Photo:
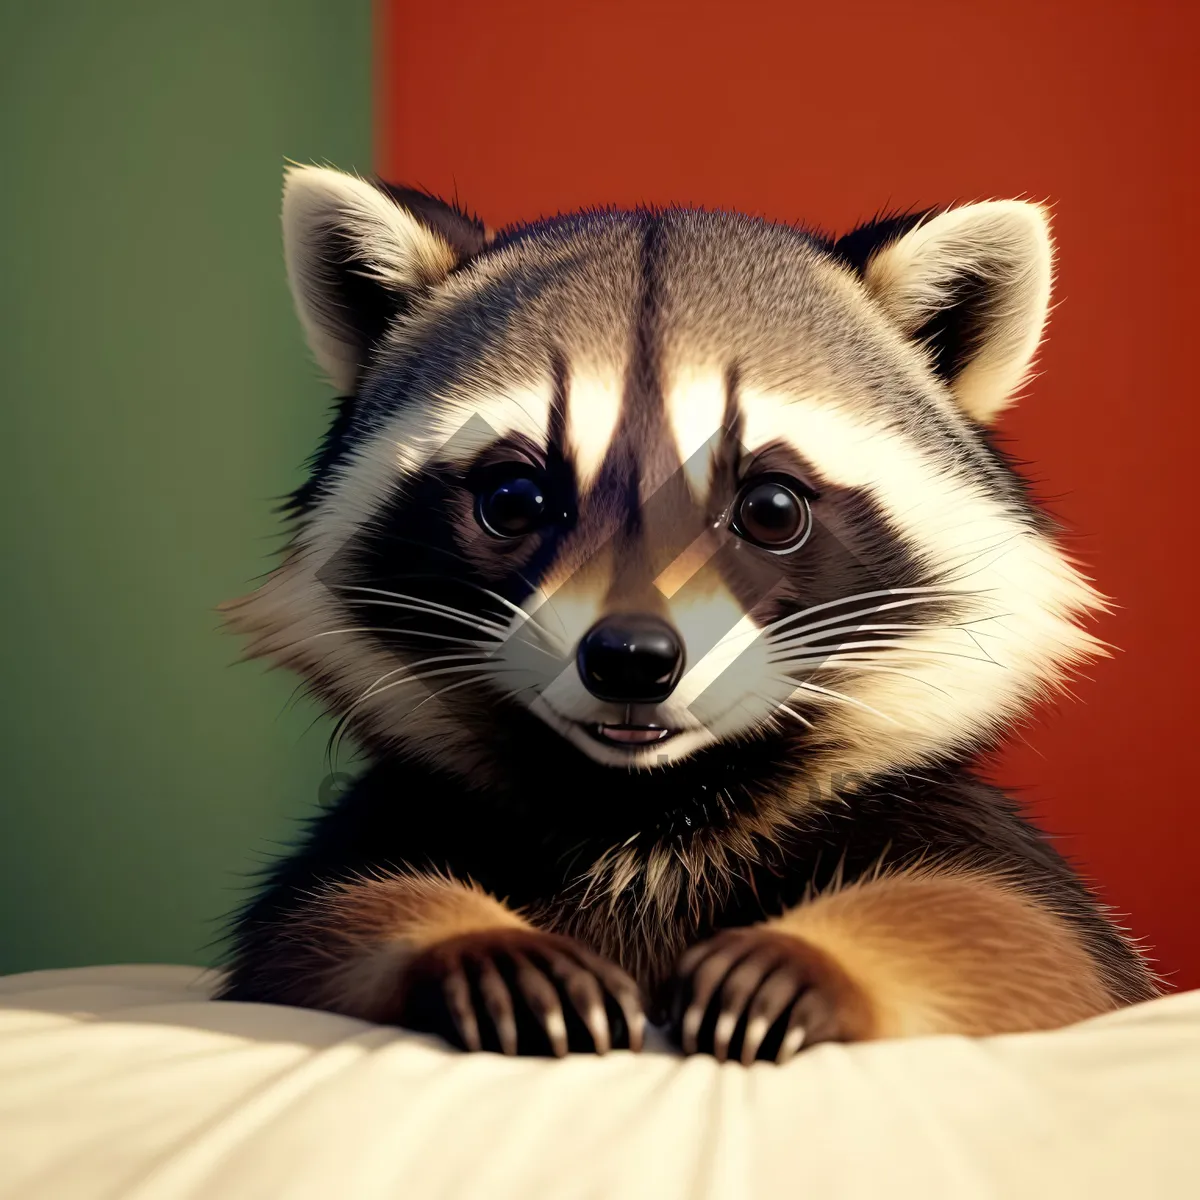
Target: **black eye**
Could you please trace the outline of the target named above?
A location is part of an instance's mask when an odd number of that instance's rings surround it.
[[[532,469],[522,464],[505,464],[489,472],[489,478],[476,495],[476,518],[487,533],[498,538],[516,538],[534,531],[545,522],[547,507],[544,487]]]
[[[790,552],[804,543],[811,528],[811,516],[808,501],[800,484],[791,485],[773,478],[748,482],[739,493],[732,510],[731,527],[743,539],[775,553]]]

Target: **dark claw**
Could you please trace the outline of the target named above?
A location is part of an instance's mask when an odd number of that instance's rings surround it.
[[[512,996],[506,983],[490,956],[481,956],[477,959],[479,972],[479,985],[485,1006],[497,1035],[501,1050],[505,1055],[516,1055],[518,1046],[518,1036]]]
[[[611,1046],[608,1015],[606,1011],[604,993],[596,976],[580,969],[579,964],[573,959],[555,949],[548,948],[542,952],[553,977],[564,990],[569,1002],[592,1038],[595,1053],[606,1054]]]
[[[471,1050],[479,1050],[482,1046],[477,1021],[471,1003],[470,989],[465,976],[460,969],[455,969],[445,976],[443,990],[447,1004],[464,1048]]]
[[[795,989],[793,979],[788,971],[779,971],[771,974],[764,980],[753,997],[748,1010],[740,1061],[747,1066],[756,1059],[763,1044],[772,1028],[793,1002]]]
[[[746,1008],[761,986],[766,976],[770,974],[778,963],[780,956],[777,947],[769,944],[752,952],[738,963],[726,976],[721,988],[721,1009],[714,1031],[714,1054],[718,1061],[726,1061],[730,1048],[730,1044],[740,1022],[745,1026]]]
[[[564,1055],[569,1052],[606,1053],[611,1047],[641,1049],[645,1019],[638,987],[622,969],[569,938],[533,930],[505,928],[462,936],[434,946],[408,965],[394,1020],[407,1027],[439,1034],[460,1048],[497,1050],[505,1054]]]
[[[645,1017],[641,994],[636,983],[622,968],[579,945],[575,951],[583,968],[596,976],[607,990],[608,994],[617,1005],[624,1020],[628,1048],[635,1052],[640,1052],[644,1042]]]
[[[565,1020],[558,992],[551,981],[522,954],[518,952],[513,955],[516,967],[518,985],[522,994],[537,1016],[550,1042],[552,1053],[557,1057],[564,1057],[568,1052],[568,1040]]]
[[[786,1062],[802,1049],[821,1041],[854,1039],[853,1021],[842,1011],[845,998],[854,994],[837,969],[824,954],[799,938],[763,925],[723,932],[687,951],[679,961],[673,986],[671,1035],[686,1053],[709,1053],[719,1060],[736,1059],[747,1065],[756,1060]]]

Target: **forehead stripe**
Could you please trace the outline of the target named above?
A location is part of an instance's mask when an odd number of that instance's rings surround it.
[[[566,444],[573,458],[580,492],[586,492],[595,481],[612,442],[621,412],[623,390],[622,371],[619,366],[605,370],[589,367],[575,368],[566,384]]]
[[[688,367],[675,372],[666,390],[666,405],[669,422],[689,489],[697,501],[707,496],[712,458],[722,444],[722,431],[728,417],[729,395],[726,376],[720,370]]]

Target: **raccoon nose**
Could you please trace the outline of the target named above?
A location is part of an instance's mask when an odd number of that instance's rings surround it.
[[[623,703],[654,703],[667,699],[678,683],[684,666],[684,650],[678,634],[664,621],[654,616],[633,614],[608,617],[595,624],[580,642],[576,660],[579,673],[588,691],[601,700]]]

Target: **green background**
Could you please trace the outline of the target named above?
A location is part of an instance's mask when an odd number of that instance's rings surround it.
[[[325,767],[325,728],[308,702],[291,703],[295,680],[235,662],[239,645],[220,628],[213,608],[267,569],[278,544],[274,499],[294,486],[324,424],[330,394],[310,364],[287,298],[277,226],[284,158],[370,167],[370,10],[366,0],[170,3],[40,1],[0,9],[0,304],[3,464],[0,480],[4,632],[0,640],[4,751],[0,816],[0,973],[103,961],[210,962],[221,916],[243,895],[244,876],[316,803]]]

